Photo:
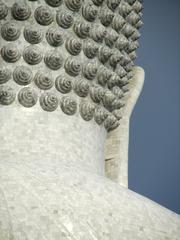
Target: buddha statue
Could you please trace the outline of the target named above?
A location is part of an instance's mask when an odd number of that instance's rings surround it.
[[[142,68],[134,65],[138,45],[139,29],[142,24],[142,4],[140,0],[0,0],[0,137],[0,240],[145,240],[178,240],[180,235],[180,216],[152,201],[128,189],[128,136],[130,116],[142,88],[144,80],[144,72]]]

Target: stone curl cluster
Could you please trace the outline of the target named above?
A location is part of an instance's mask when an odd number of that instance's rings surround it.
[[[142,5],[141,0],[89,0],[85,1],[79,0],[46,0],[42,1],[32,0],[15,0],[10,7],[4,0],[0,2],[0,30],[2,42],[0,51],[3,64],[0,68],[0,104],[4,105],[8,105],[12,103],[17,99],[21,105],[28,108],[34,106],[38,101],[42,109],[49,112],[55,111],[59,106],[65,114],[70,115],[76,114],[78,109],[82,118],[86,121],[93,119],[99,125],[103,124],[108,131],[118,127],[121,116],[121,110],[125,104],[123,100],[124,95],[128,90],[128,84],[132,76],[133,61],[136,59],[136,50],[138,47],[139,29],[142,25]],[[18,87],[18,93],[10,86],[13,81]],[[77,95],[77,98],[73,97],[72,92]],[[44,52],[44,46],[48,48]]]

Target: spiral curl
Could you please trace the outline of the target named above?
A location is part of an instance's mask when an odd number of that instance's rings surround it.
[[[132,64],[132,62],[129,56],[126,52],[123,52],[122,56],[120,60],[121,67],[122,65],[125,69],[126,71],[126,68],[125,68],[127,64],[130,64],[128,63]]]
[[[121,108],[124,107],[125,103],[123,100],[116,98],[113,103],[111,109],[112,110],[116,110]]]
[[[124,104],[123,100],[118,98],[114,93],[109,90],[106,90],[103,98],[103,103],[104,107],[110,111],[112,111],[116,109],[119,109],[124,106]]]
[[[89,40],[85,42],[83,48],[84,54],[89,58],[94,58],[97,54],[99,47],[96,43],[90,40]]]
[[[53,81],[51,77],[47,74],[45,74],[41,72],[37,72],[34,78],[34,81],[38,88],[43,89],[41,90],[46,90],[51,89],[53,85]]]
[[[137,1],[133,4],[132,8],[136,13],[140,13],[142,10],[142,4],[138,1]]]
[[[124,66],[125,69],[127,73],[131,72],[133,69],[134,63],[132,61],[130,62]]]
[[[24,87],[26,88],[23,88],[19,91],[18,96],[18,100],[21,105],[27,108],[29,108],[33,106],[37,103],[38,97],[37,93],[34,90],[29,87]]]
[[[100,68],[97,73],[97,80],[100,85],[105,86],[107,82],[110,78],[112,76],[112,72],[107,68],[103,66],[101,67]]]
[[[113,11],[115,11],[115,10],[119,5],[121,1],[122,0],[107,0],[107,5],[109,8],[110,9]]]
[[[81,65],[79,61],[78,61],[74,58],[69,57],[69,58],[66,59],[64,66],[65,70],[68,74],[72,76],[76,76],[79,75],[81,69]]]
[[[93,22],[96,18],[98,10],[96,6],[95,7],[93,3],[87,3],[89,4],[84,4],[82,7],[82,14],[84,18],[88,21]]]
[[[107,27],[108,26],[109,26],[113,19],[114,15],[114,13],[106,7],[103,7],[100,12],[100,13],[99,17],[102,24]]]
[[[62,4],[62,0],[45,0],[47,4],[51,6],[52,7],[58,7]]]
[[[40,6],[35,10],[34,15],[34,16],[37,22],[41,25],[45,26],[50,25],[53,21],[53,16],[51,11],[50,8],[49,8],[45,6]]]
[[[128,85],[124,85],[126,86],[122,86],[122,91],[125,93],[129,91],[130,90]]]
[[[19,51],[15,45],[11,44],[8,44],[4,46],[1,50],[1,55],[2,57],[6,62],[13,63],[19,60],[21,56],[20,52]]]
[[[72,89],[72,83],[71,79],[70,79],[67,77],[60,75],[56,78],[55,82],[55,86],[58,91],[64,94],[69,93]]]
[[[140,37],[141,36],[140,32],[136,29],[134,27],[134,31],[132,35],[131,36],[131,40],[133,41],[137,41]]]
[[[122,89],[124,92],[123,87],[126,86],[128,83],[128,77],[127,76],[119,79],[121,80],[118,82],[118,86],[122,88]]]
[[[77,55],[81,52],[82,46],[82,44],[80,40],[75,38],[71,38],[67,40],[65,45],[67,50],[68,50],[69,53],[73,55]]]
[[[118,110],[120,109],[116,109],[112,111],[112,114],[117,118],[115,119],[120,120],[122,118],[123,114],[123,113],[122,109]]]
[[[127,3],[129,2],[125,2],[125,1],[121,3],[119,7],[119,13],[122,17],[126,18],[127,15],[132,11],[132,7]]]
[[[96,75],[97,71],[97,65],[93,63],[90,62],[86,64],[83,69],[83,73],[84,77],[90,80],[94,79]]]
[[[46,33],[46,39],[49,44],[54,47],[57,47],[63,44],[63,40],[62,33],[60,30],[61,29],[55,28],[54,27],[49,29],[48,30]]]
[[[51,51],[47,52],[44,58],[44,61],[47,66],[48,67],[53,70],[58,70],[60,67],[61,69],[61,67],[63,63],[63,59],[59,52],[58,52],[54,50],[49,50]]]
[[[17,66],[14,71],[13,74],[13,78],[16,83],[20,85],[27,85],[31,83],[33,76],[31,69],[25,66]]]
[[[74,85],[74,90],[77,95],[81,97],[86,97],[88,95],[90,86],[89,85],[88,81],[84,79],[80,79],[76,80],[76,81]]]
[[[97,85],[93,85],[90,90],[90,96],[92,100],[96,103],[100,103],[103,98],[104,94],[104,88],[96,84]]]
[[[115,86],[118,85],[119,81],[120,83],[121,78],[115,73],[113,73],[109,80],[107,82],[108,88],[110,89]]]
[[[43,39],[43,32],[39,30],[40,29],[36,26],[30,26],[32,25],[25,27],[24,30],[24,37],[26,41],[32,44],[36,44],[40,43]]]
[[[15,101],[16,95],[14,91],[11,87],[7,86],[1,86],[0,89],[0,104],[3,105],[9,105]]]
[[[106,90],[104,95],[103,98],[103,104],[106,109],[111,110],[112,108],[114,100],[115,102],[116,97],[110,90]]]
[[[82,103],[81,101],[80,108],[80,114],[82,118],[86,121],[90,121],[93,117],[94,116],[95,106],[91,103],[87,101],[83,101]]]
[[[136,52],[134,51],[130,53],[129,56],[132,61],[134,61],[137,57]]]
[[[127,38],[130,38],[132,36],[136,29],[128,23],[126,21],[126,25],[125,23],[121,31],[123,35],[124,34]]]
[[[10,80],[11,76],[12,73],[11,73],[10,69],[3,67],[1,67],[0,70],[0,84],[2,84],[8,82]]]
[[[121,78],[125,77],[127,74],[127,73],[124,68],[123,66],[122,66],[118,63],[116,66],[116,68],[115,73]]]
[[[51,112],[56,110],[58,106],[58,98],[53,93],[47,92],[45,93],[44,93],[41,95],[39,100],[40,104],[40,105],[44,111],[46,111]]]
[[[89,34],[90,29],[90,25],[89,24],[85,22],[77,21],[74,25],[73,27],[74,31],[78,37],[83,38],[81,39],[85,39]]]
[[[113,94],[117,96],[118,98],[122,98],[124,95],[124,94],[120,87],[116,86],[114,86],[111,90]]]
[[[107,110],[100,106],[96,108],[94,114],[94,119],[97,124],[100,125],[103,123],[108,116],[109,114]]]
[[[121,29],[122,29],[126,22],[122,16],[118,15],[116,15],[113,19],[111,25],[114,30],[115,30],[119,33]]]
[[[108,60],[112,54],[112,52],[110,48],[105,46],[101,46],[99,49],[98,53],[98,57],[99,61],[103,63],[103,64],[108,61]]]
[[[119,125],[119,122],[116,117],[112,114],[113,115],[109,115],[104,122],[104,126],[108,132],[109,131],[116,129]]]
[[[41,50],[40,52],[39,48],[33,45],[28,47],[27,47],[24,49],[23,56],[24,59],[28,64],[33,65],[39,64],[42,60],[43,56]]]
[[[140,14],[138,14],[133,11],[131,11],[126,18],[126,21],[133,26],[134,26],[138,23],[141,18],[139,15]]]
[[[136,50],[139,46],[139,45],[138,41],[132,42],[134,41],[130,40],[126,50],[127,53],[130,53]]]
[[[4,3],[0,2],[0,20],[4,19],[8,14],[8,8]]]
[[[65,0],[65,3],[68,8],[72,11],[79,11],[80,8],[82,3],[82,0]]]
[[[1,34],[2,38],[3,38],[7,41],[14,41],[18,39],[21,33],[21,31],[17,24],[14,22],[8,22],[4,24],[1,29]]]
[[[114,45],[114,44],[118,38],[119,34],[115,31],[116,30],[110,29],[107,33],[105,37],[105,43],[108,47],[112,48]]]
[[[71,97],[67,96],[64,97],[63,96],[60,102],[60,105],[63,112],[68,115],[74,115],[76,113],[77,109],[77,104],[75,100]]]
[[[119,52],[116,48],[116,50],[114,50],[112,55],[111,55],[109,59],[109,63],[114,69],[119,62],[120,64],[121,59],[122,61],[123,56],[120,51]]]
[[[125,48],[127,47],[129,42],[127,38],[122,34],[120,34],[115,44],[115,46],[118,50],[122,51],[121,50],[127,49]]]
[[[29,18],[31,14],[31,10],[29,6],[27,4],[20,2],[22,3],[14,3],[14,5],[13,5],[11,10],[12,12],[12,16],[17,20],[23,21],[28,19]]]
[[[102,42],[105,37],[107,32],[106,29],[106,28],[99,24],[97,24],[91,29],[90,33],[90,37],[95,41],[99,43],[103,43]]]
[[[71,13],[67,11],[59,11],[58,13],[57,11],[56,20],[59,26],[65,29],[70,28],[72,26],[73,22],[73,17],[72,13]]]

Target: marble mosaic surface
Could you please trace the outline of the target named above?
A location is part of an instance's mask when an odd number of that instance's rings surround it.
[[[144,76],[141,68],[134,68],[134,61],[140,35],[138,30],[141,26],[142,6],[141,1],[133,0],[0,0],[0,240],[145,240],[180,240],[180,216],[145,198],[127,189],[128,143],[128,135],[130,115],[141,89]],[[137,79],[141,79],[138,84],[135,84]]]

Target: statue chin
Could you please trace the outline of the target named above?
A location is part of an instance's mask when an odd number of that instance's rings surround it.
[[[15,239],[47,239],[51,240],[60,239],[109,239],[118,240],[120,236],[123,239],[156,239],[178,239],[180,218],[176,214],[145,198],[111,181],[104,177],[78,168],[58,165],[55,168],[50,165],[39,166],[38,164],[21,164],[5,162],[5,164],[1,164],[1,180],[0,203],[0,223],[1,221],[0,235],[2,240]]]
[[[139,30],[142,24],[141,18],[142,4],[141,0],[44,0],[0,0],[0,30],[1,34],[0,45],[0,240],[133,240],[178,240],[180,235],[180,219],[178,215],[133,192],[128,189],[128,145],[130,116],[142,88],[144,80],[144,72],[142,68],[133,66],[138,46]]]

